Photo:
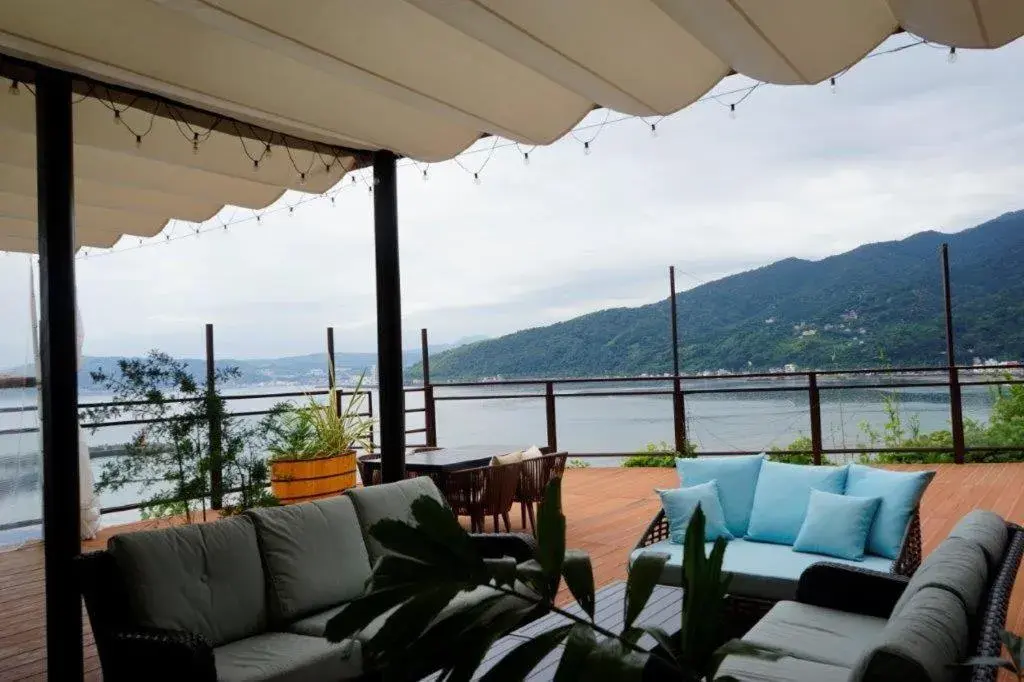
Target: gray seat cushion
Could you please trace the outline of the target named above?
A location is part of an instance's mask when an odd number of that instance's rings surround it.
[[[743,641],[756,645],[781,649],[800,659],[851,668],[856,664],[865,651],[875,643],[875,639],[886,626],[886,619],[850,613],[788,601],[778,603],[743,637]]]
[[[216,670],[218,682],[308,682],[337,681],[358,678],[362,671],[358,643],[345,642],[333,644],[324,639],[287,633],[273,632],[258,635],[219,647],[214,650]]]
[[[375,540],[369,536],[369,529],[375,522],[388,518],[411,522],[412,518],[411,506],[413,501],[423,495],[429,496],[445,506],[446,502],[432,480],[425,475],[392,483],[348,489],[345,494],[354,504],[369,554],[371,563],[384,554],[384,548]]]
[[[732,594],[776,601],[795,599],[797,583],[804,570],[812,564],[824,561],[843,564],[885,572],[890,572],[892,565],[892,560],[867,554],[862,562],[794,551],[791,546],[736,539],[728,542],[723,562],[723,569],[733,574],[730,590]],[[670,558],[664,568],[660,580],[662,584],[681,586],[683,546],[664,540],[646,547],[633,551],[630,558],[631,563],[641,552],[656,552],[668,554]],[[706,543],[705,553],[711,552],[712,543]]]
[[[794,658],[784,657],[775,661],[742,656],[732,655],[725,658],[719,669],[717,678],[730,676],[743,682],[849,682],[850,668]]]
[[[286,629],[290,632],[303,635],[320,637],[324,635],[327,623],[345,608],[342,604],[325,610],[289,624]],[[442,618],[457,608],[477,603],[488,597],[494,596],[497,592],[487,587],[479,587],[469,592],[461,592],[440,612],[438,619]],[[365,640],[373,637],[391,614],[390,610],[369,623],[361,632],[356,635],[356,639]],[[521,584],[518,589],[527,589]]]
[[[889,619],[876,644],[865,652],[850,678],[852,682],[950,682],[956,678],[959,669],[955,667],[968,653],[969,626],[966,614],[959,598],[947,590],[935,587],[924,587],[913,594],[898,613]]]
[[[990,575],[994,574],[1001,563],[1008,539],[1008,533],[1005,521],[998,515],[992,512],[984,510],[974,510],[963,517],[956,525],[948,536],[962,538],[978,544],[984,552],[988,561]]]
[[[275,622],[282,623],[352,599],[362,594],[371,569],[361,530],[351,500],[343,495],[337,497],[300,504],[247,511],[254,522],[267,575],[269,613]]]
[[[214,647],[266,630],[267,617],[264,576],[255,531],[251,520],[244,516],[200,524],[117,535],[109,540],[108,547],[125,581],[131,608],[139,624],[145,626],[188,631],[204,635]]]
[[[937,587],[948,590],[960,599],[968,616],[973,617],[978,613],[985,591],[988,577],[988,566],[985,554],[979,545],[971,541],[957,537],[949,537],[927,556],[913,576],[893,609],[892,616],[897,616],[916,592],[925,587]]]

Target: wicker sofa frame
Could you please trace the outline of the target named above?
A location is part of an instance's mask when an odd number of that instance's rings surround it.
[[[743,595],[728,595],[727,600],[727,616],[731,636],[741,636],[768,612],[776,602],[772,600]],[[922,550],[919,508],[915,508],[902,541],[900,550],[891,570],[892,575],[909,577],[918,569],[922,558]],[[663,510],[660,510],[648,526],[640,540],[634,549],[641,549],[669,538],[669,523]]]

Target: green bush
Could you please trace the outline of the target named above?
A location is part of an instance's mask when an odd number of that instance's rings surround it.
[[[768,457],[771,461],[793,464],[803,464],[801,465],[813,464],[812,443],[810,437],[801,435],[785,448],[773,447],[769,450]],[[782,450],[793,451],[803,451],[795,454],[779,452]]]
[[[643,450],[632,456],[626,458],[620,466],[627,467],[641,467],[674,468],[676,458],[685,457],[697,457],[697,447],[688,440],[685,446],[685,453],[677,453],[673,447],[664,441],[656,443],[648,443]]]

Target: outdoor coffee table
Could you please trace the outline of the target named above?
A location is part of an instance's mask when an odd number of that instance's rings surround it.
[[[635,624],[639,626],[660,627],[670,633],[678,631],[681,626],[682,588],[658,585]],[[478,679],[514,648],[523,642],[570,621],[559,614],[549,614],[496,641],[488,651],[473,678]],[[596,592],[595,620],[597,624],[615,633],[621,632],[623,623],[623,606],[626,582],[620,581],[608,585]],[[552,680],[564,649],[561,645],[544,657],[525,679],[534,682]],[[656,644],[651,636],[645,635],[637,642],[639,646],[648,650],[653,649]],[[582,609],[575,602],[564,608],[569,612],[587,618]],[[434,674],[424,680],[436,680],[439,674]]]

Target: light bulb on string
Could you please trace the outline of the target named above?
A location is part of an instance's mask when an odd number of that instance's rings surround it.
[[[729,115],[731,119],[736,119],[737,116],[736,111],[736,105],[735,103],[728,105],[730,106],[730,110]]]
[[[17,96],[21,94],[19,86],[19,82],[16,80],[12,80],[10,85],[8,89],[8,93],[13,96]]]
[[[272,147],[270,143],[266,143],[264,153],[264,158],[268,160],[272,158]]]
[[[294,206],[289,206],[288,213],[289,217],[293,217],[294,215]]]
[[[113,119],[115,125],[119,125],[122,121],[121,120],[121,112],[115,108],[113,113],[114,115]]]
[[[473,173],[474,178],[474,182],[477,186],[481,184],[481,180],[478,172]]]
[[[254,158],[253,163],[253,173],[258,172],[259,168],[259,160]]]
[[[307,173],[304,172],[300,173],[299,184],[301,186],[305,186],[306,184],[306,174]]]
[[[951,46],[947,59],[947,60],[951,65],[957,61],[958,57],[955,46]]]
[[[830,86],[830,90],[833,95],[836,94],[837,90],[837,85],[836,78],[832,76],[829,80]]]
[[[193,154],[198,154],[199,150],[199,136],[198,132],[194,132],[193,137],[192,144],[192,148]]]
[[[584,155],[590,156],[591,152],[590,143],[591,142],[588,141],[584,142]]]
[[[142,136],[137,134],[135,137],[135,145],[137,149],[140,149],[142,145]]]
[[[425,167],[422,170],[422,177],[423,181],[427,181],[429,178],[428,169],[429,168]]]
[[[524,152],[523,155],[523,163],[526,167],[530,165],[530,156],[529,152]]]
[[[336,198],[335,196],[331,196],[330,198],[330,202],[333,209],[336,205]]]
[[[655,123],[651,123],[650,126],[650,131],[651,137],[658,137],[657,124]]]

